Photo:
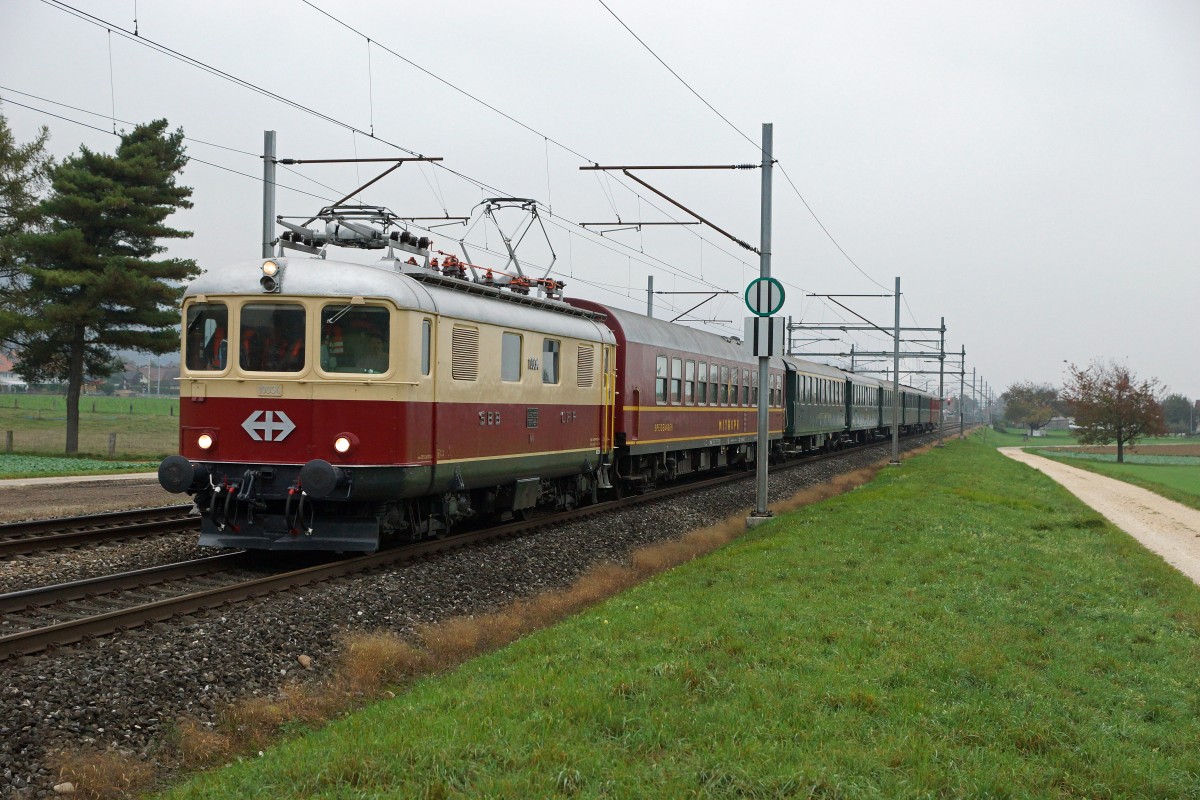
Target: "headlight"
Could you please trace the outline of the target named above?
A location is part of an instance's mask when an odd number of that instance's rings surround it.
[[[264,291],[270,293],[275,293],[279,291],[282,279],[282,274],[287,262],[272,260],[268,260],[263,262],[261,269],[262,274],[260,278],[260,284]]]
[[[352,442],[347,437],[341,436],[335,439],[334,448],[338,453],[345,454],[350,450]]]
[[[208,433],[202,433],[197,439],[197,445],[203,450],[208,450],[214,445],[214,439],[212,435]]]

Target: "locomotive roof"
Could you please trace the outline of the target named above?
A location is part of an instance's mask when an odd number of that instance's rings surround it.
[[[431,272],[427,281],[399,272],[395,260],[384,260],[369,264],[322,259],[289,257],[271,259],[284,266],[280,294],[268,293],[259,284],[263,259],[229,264],[207,270],[188,285],[184,297],[233,295],[265,300],[282,300],[289,296],[347,298],[356,297],[388,299],[402,309],[412,309],[481,323],[592,340],[613,341],[612,333],[602,323],[602,315],[572,307],[560,302],[516,295],[465,281],[441,278]]]

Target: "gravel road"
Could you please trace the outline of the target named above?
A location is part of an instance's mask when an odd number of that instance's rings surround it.
[[[1195,582],[1200,584],[1200,512],[1142,488],[1115,479],[1026,452],[1016,446],[999,449],[1005,455],[1046,474],[1088,505]]]

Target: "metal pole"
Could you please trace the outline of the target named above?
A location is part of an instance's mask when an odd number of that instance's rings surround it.
[[[755,517],[771,517],[768,507],[768,465],[770,449],[769,438],[769,420],[768,391],[770,356],[759,356],[758,373],[758,386],[756,473],[757,484]],[[760,278],[771,277],[772,158],[773,144],[773,123],[762,123],[762,176],[760,214]]]
[[[890,464],[895,465],[900,464],[899,452],[900,398],[899,368],[900,328],[900,306],[901,300],[900,279],[898,275],[895,279],[895,308],[893,366],[893,414],[892,437],[892,454]]]
[[[963,346],[961,351],[960,372],[959,416],[960,418],[960,439],[965,438],[965,389],[964,385],[965,379],[965,346]]]
[[[267,259],[274,255],[274,233],[276,210],[275,196],[276,180],[276,131],[264,131],[263,212],[262,243],[262,256]]]
[[[944,408],[945,404],[944,372],[945,350],[945,326],[944,317],[942,317],[940,328],[939,367],[939,409],[940,413]],[[944,447],[943,419],[939,419],[938,432],[938,447]]]
[[[653,318],[653,296],[654,288],[653,290],[654,282],[653,276],[652,274],[647,277],[647,316]]]
[[[972,368],[972,401],[976,404],[976,408],[972,412],[973,422],[978,422],[978,396],[976,386],[976,368]]]

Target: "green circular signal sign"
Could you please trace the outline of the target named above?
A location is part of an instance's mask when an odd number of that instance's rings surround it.
[[[779,311],[784,304],[785,294],[783,286],[778,280],[770,277],[756,279],[750,282],[745,291],[745,302],[751,313],[761,317],[771,316]]]

